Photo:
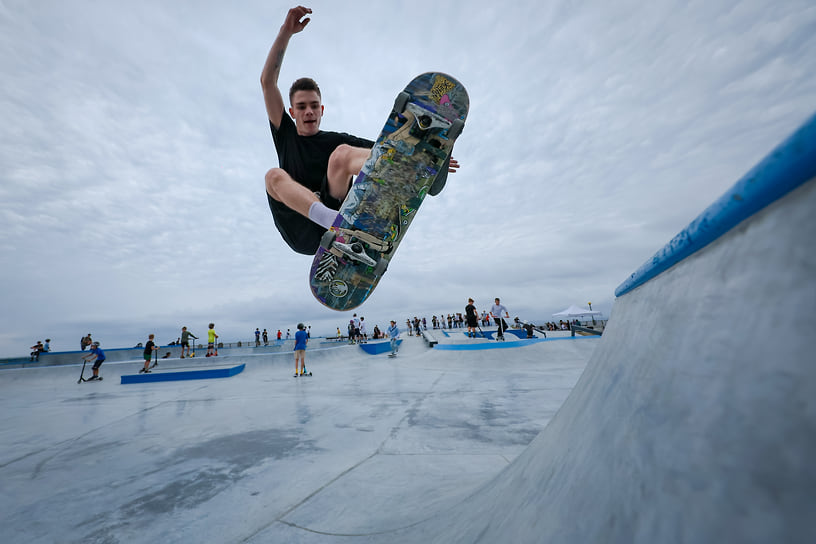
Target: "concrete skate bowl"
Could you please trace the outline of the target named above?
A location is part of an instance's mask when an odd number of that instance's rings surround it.
[[[388,542],[564,542],[666,543],[673,542],[812,542],[816,531],[816,370],[812,327],[805,319],[816,305],[816,116],[810,119],[618,288],[610,322],[576,387],[548,426],[512,464],[455,508],[403,531],[388,535]]]

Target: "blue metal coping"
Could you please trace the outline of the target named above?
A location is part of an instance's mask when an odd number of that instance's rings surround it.
[[[649,260],[644,264],[616,289],[615,296],[619,297],[640,286],[711,243],[751,216],[810,180],[816,177],[816,113],[760,162]]]

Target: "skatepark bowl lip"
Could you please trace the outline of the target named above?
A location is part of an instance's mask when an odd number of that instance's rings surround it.
[[[224,356],[247,366],[241,374],[223,379],[121,386],[116,379],[132,362],[105,364],[106,381],[75,385],[79,365],[0,371],[0,445],[0,522],[12,542],[70,541],[337,542],[400,543],[431,542],[810,542],[815,532],[816,430],[811,334],[805,322],[785,321],[788,315],[815,307],[813,233],[816,227],[816,118],[812,117],[617,289],[618,296],[604,336],[533,342],[508,339],[507,347],[475,350],[427,347],[421,337],[406,338],[397,358],[368,354],[354,346],[307,350],[306,363],[314,378],[291,379],[292,353]],[[739,314],[744,326],[737,330],[720,324]]]

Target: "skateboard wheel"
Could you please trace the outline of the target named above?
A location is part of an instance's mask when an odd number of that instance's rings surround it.
[[[410,94],[404,91],[399,94],[395,100],[393,111],[399,114],[403,113],[408,102],[410,98]]]
[[[432,118],[428,115],[423,115],[417,118],[417,123],[420,129],[424,131],[430,129],[432,122]]]
[[[329,230],[322,236],[321,240],[320,245],[323,249],[327,250],[331,249],[333,242],[335,241],[336,235],[335,231]]]
[[[456,139],[461,133],[464,127],[464,123],[461,119],[456,119],[448,130],[448,139]]]
[[[389,263],[387,260],[380,258],[373,270],[374,274],[378,276],[382,276],[387,269]]]

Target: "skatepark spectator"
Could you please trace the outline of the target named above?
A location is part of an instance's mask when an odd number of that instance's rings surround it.
[[[303,324],[299,323],[297,326],[297,330],[295,334],[295,345],[294,349],[295,361],[295,377],[301,376],[305,374],[305,352],[308,341],[308,336]],[[298,372],[298,364],[300,364],[300,375]]]
[[[468,337],[476,337],[476,329],[478,326],[478,313],[474,304],[474,300],[472,298],[468,298],[468,303],[465,308],[465,312],[467,317],[467,331]]]
[[[398,349],[398,339],[400,332],[396,324],[396,320],[390,320],[390,326],[387,330],[387,333],[390,339],[390,343],[391,351],[390,357],[396,357]]]
[[[185,358],[185,348],[188,356],[190,356],[190,351],[189,338],[198,339],[198,337],[188,331],[186,326],[183,326],[180,340],[181,346],[181,358]]]
[[[45,341],[44,348],[44,352],[49,352],[51,351],[50,344],[51,339],[47,338]]]
[[[264,329],[262,335],[264,346],[268,346],[268,333],[266,329]]]
[[[91,333],[87,333],[89,334],[86,337],[82,337],[81,342],[81,350],[83,351],[88,347],[92,345]]]
[[[104,353],[100,348],[100,342],[93,342],[91,345],[91,349],[88,355],[82,356],[87,362],[91,359],[95,359],[92,369],[93,373],[92,377],[87,380],[89,381],[96,380],[100,380],[99,371],[101,364],[105,361],[106,357]]]
[[[260,347],[260,337],[261,333],[259,329],[260,328],[256,328],[255,335],[255,347]]]
[[[215,343],[218,337],[218,336],[214,329],[214,323],[210,323],[208,326],[208,348],[206,356],[207,357],[215,356],[218,351],[214,351],[215,347]]]
[[[45,351],[44,345],[43,345],[42,341],[37,341],[35,345],[29,348],[33,350],[30,355],[30,361],[38,361],[40,353]]]
[[[508,318],[510,317],[506,307],[500,303],[500,299],[498,297],[494,299],[495,304],[491,307],[491,315],[497,325],[497,340],[504,340],[504,332],[507,328],[507,324],[504,317]],[[503,312],[505,315],[501,316]]]
[[[364,342],[368,340],[367,332],[364,320],[364,317],[360,317],[359,324],[359,330],[360,340]]]
[[[144,367],[140,371],[140,373],[149,373],[150,363],[153,357],[154,351],[158,351],[158,347],[154,344],[154,334],[150,334],[144,348],[143,354],[144,362]]]

